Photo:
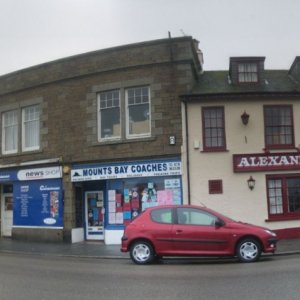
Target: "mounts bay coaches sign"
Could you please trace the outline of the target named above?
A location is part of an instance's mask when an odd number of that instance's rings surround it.
[[[279,153],[257,154],[239,154],[233,155],[233,166],[234,172],[264,171],[285,170],[300,170],[300,153],[283,153],[277,154]]]
[[[81,167],[71,170],[71,181],[73,182],[95,180],[111,179],[128,178],[140,177],[163,176],[167,176],[180,175],[182,174],[180,161],[161,161],[157,162],[131,163],[126,164],[126,163],[118,165],[97,165],[85,167]]]

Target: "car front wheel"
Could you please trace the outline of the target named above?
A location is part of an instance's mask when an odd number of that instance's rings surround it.
[[[131,246],[130,251],[130,256],[133,262],[137,264],[149,264],[153,262],[155,258],[155,254],[154,250],[152,246],[149,242],[145,241],[137,241]]]
[[[239,242],[237,246],[237,253],[236,253],[238,257],[241,262],[254,262],[258,260],[261,254],[261,247],[260,243],[256,240],[252,238],[248,238]]]

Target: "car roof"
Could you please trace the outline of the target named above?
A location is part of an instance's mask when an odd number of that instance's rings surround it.
[[[170,204],[166,205],[160,205],[148,208],[145,210],[155,210],[163,208],[195,208],[207,210],[211,210],[210,209],[204,206],[196,205],[190,205],[186,204],[180,205],[173,205]]]

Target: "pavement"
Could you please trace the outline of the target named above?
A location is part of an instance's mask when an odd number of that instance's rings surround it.
[[[120,252],[120,245],[106,245],[102,242],[94,241],[86,241],[72,244],[66,243],[54,243],[34,242],[18,241],[5,238],[6,239],[0,239],[0,253],[8,253],[31,254],[50,256],[72,257],[91,258],[121,259],[129,259],[129,254]],[[278,241],[276,255],[285,255],[300,254],[300,239],[287,239]]]

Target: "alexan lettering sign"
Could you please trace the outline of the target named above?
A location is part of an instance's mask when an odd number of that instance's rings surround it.
[[[233,155],[233,164],[234,172],[241,172],[257,171],[292,170],[300,170],[300,153],[289,153],[273,154],[268,154],[247,154],[241,155],[239,154]]]

